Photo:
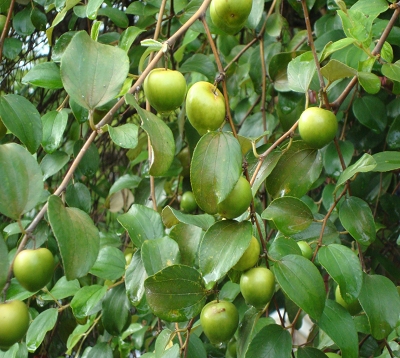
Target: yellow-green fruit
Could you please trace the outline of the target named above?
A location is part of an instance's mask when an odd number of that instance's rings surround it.
[[[260,252],[260,245],[257,239],[253,236],[248,247],[242,256],[239,260],[233,267],[233,269],[240,271],[245,271],[253,267],[257,262],[259,258]]]
[[[195,199],[194,194],[190,191],[186,191],[188,192],[183,193],[182,198],[181,196],[180,208],[183,212],[190,213],[197,209],[197,203]]]
[[[244,213],[250,205],[252,198],[252,194],[251,187],[248,181],[243,177],[239,177],[238,181],[231,192],[229,194],[222,202],[218,204],[218,213],[223,217],[228,219],[232,219],[237,217]]]
[[[0,140],[6,135],[7,131],[7,129],[1,119],[0,120]]]
[[[267,303],[270,302],[275,291],[275,277],[273,273],[268,269],[264,267],[256,267],[245,272],[241,275],[240,282],[240,290],[247,304],[254,306],[256,308],[260,309],[264,308]]]
[[[305,241],[298,241],[297,243],[302,252],[302,256],[310,260],[312,260],[311,259],[313,255],[313,251],[309,244]]]
[[[351,315],[355,315],[359,313],[362,309],[362,308],[358,300],[353,301],[350,303],[346,303],[348,302],[344,301],[343,297],[341,296],[340,289],[339,285],[338,285],[335,290],[335,299],[337,303],[338,303],[346,309]]]
[[[18,300],[14,300],[3,303],[0,303],[0,349],[6,350],[7,349],[17,342],[20,341],[27,331],[29,326],[29,313],[26,304]]]

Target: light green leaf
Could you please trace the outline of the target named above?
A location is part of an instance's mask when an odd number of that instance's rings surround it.
[[[26,337],[26,343],[28,351],[32,353],[36,351],[36,350],[41,344],[47,332],[53,329],[57,321],[58,314],[58,310],[55,308],[48,308],[37,316],[30,325]]]
[[[42,145],[44,149],[47,153],[51,153],[55,151],[60,145],[63,138],[64,131],[67,125],[68,121],[68,114],[66,110],[60,111],[51,111],[46,113],[42,118],[43,132]]]
[[[137,146],[138,142],[138,132],[139,128],[137,125],[130,123],[126,124],[115,127],[109,125],[105,125],[108,131],[113,142],[122,148],[133,149]]]
[[[287,68],[287,73],[289,84],[290,89],[297,92],[306,93],[308,90],[312,79],[316,70],[316,66],[312,52],[311,51],[300,55],[293,59],[289,64]]]
[[[101,278],[110,280],[114,280],[118,279],[122,277],[125,271],[125,266],[126,262],[125,257],[121,250],[117,248],[110,246],[106,246],[101,248],[97,259],[92,267],[89,272],[94,275]]]
[[[134,254],[130,263],[126,271],[125,278],[126,289],[128,297],[131,302],[136,307],[140,302],[145,292],[144,286],[144,282],[147,277],[147,275],[141,256],[141,251],[137,250]]]
[[[117,179],[111,187],[109,192],[109,196],[123,189],[129,189],[131,190],[137,188],[141,181],[141,178],[138,176],[129,174],[125,174]]]
[[[399,169],[400,167],[400,154],[399,152],[389,151],[383,151],[385,152],[380,152],[375,154],[371,157],[375,160],[377,164],[373,171],[378,172],[385,172]]]
[[[133,26],[131,26],[127,28],[122,32],[118,45],[119,49],[120,48],[126,52],[128,52],[128,51],[135,40],[139,34],[145,31],[146,30]],[[132,5],[137,4],[136,1],[135,3],[131,3],[128,8]],[[128,11],[125,11],[126,14],[128,14]]]
[[[381,88],[381,82],[380,78],[376,75],[372,73],[366,72],[358,72],[357,74],[359,82],[366,92],[370,94],[375,94],[379,92]]]
[[[381,70],[383,75],[394,81],[400,81],[400,61],[396,61],[395,63],[387,63],[382,65],[382,69]]]
[[[55,151],[50,154],[46,154],[43,158],[40,164],[40,167],[43,173],[43,180],[45,180],[50,177],[57,173],[68,163],[70,158],[68,154],[62,151]]]
[[[368,172],[373,170],[376,166],[376,162],[372,156],[366,153],[357,161],[357,162],[350,166],[345,169],[340,176],[337,182],[336,186],[336,190],[343,184],[348,180],[350,179],[356,174],[360,172]]]
[[[169,206],[165,206],[162,211],[162,218],[163,222],[168,229],[179,223],[183,223],[193,225],[201,228],[204,230],[208,230],[210,226],[214,224],[215,220],[213,216],[206,214],[195,215],[185,214],[180,211],[173,208]]]
[[[331,83],[339,79],[345,78],[348,77],[352,77],[356,75],[357,71],[341,62],[338,61],[334,59],[331,59],[325,66],[321,68],[321,72],[324,77]]]
[[[325,60],[327,58],[333,53],[346,47],[354,43],[357,40],[350,38],[344,38],[334,42],[329,42],[324,48],[320,56],[320,60],[321,62]]]
[[[96,285],[85,286],[78,290],[71,301],[71,306],[74,316],[78,319],[82,319],[98,312],[101,308],[101,302],[105,295],[107,291],[107,286],[103,286],[94,284]]]
[[[46,62],[44,63],[40,63],[35,66],[22,78],[21,83],[29,83],[36,86],[49,89],[58,89],[63,88],[63,84],[61,80],[60,69],[54,62]]]
[[[51,301],[55,299],[59,299],[58,300],[66,298],[72,296],[74,296],[76,292],[80,289],[80,285],[78,280],[77,279],[68,281],[66,277],[62,276],[56,283],[53,287],[50,292],[50,294],[45,294],[40,297],[44,300]]]

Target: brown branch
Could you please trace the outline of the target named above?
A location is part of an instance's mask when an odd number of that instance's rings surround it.
[[[7,35],[8,34],[9,24],[10,24],[13,11],[15,4],[15,0],[11,0],[10,6],[8,11],[4,27],[0,37],[0,62],[1,62],[3,50],[4,43]]]

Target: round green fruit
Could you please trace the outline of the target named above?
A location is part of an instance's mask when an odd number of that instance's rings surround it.
[[[159,113],[167,113],[172,111],[179,107],[183,103],[185,96],[187,87],[185,78],[179,71],[161,68],[156,68],[151,71],[146,78],[143,86],[146,98],[154,109],[155,108]]]
[[[264,267],[258,267],[249,270],[245,272],[241,275],[240,282],[240,290],[247,304],[254,306],[256,308],[260,309],[264,308],[266,304],[270,302],[275,291],[275,278],[272,272],[268,269]]]
[[[200,321],[203,331],[210,341],[211,343],[218,344],[227,341],[232,338],[238,326],[239,320],[239,315],[235,305],[227,301],[217,301],[215,300],[205,305],[202,310],[200,316]]]
[[[241,258],[239,260],[233,267],[233,269],[240,271],[245,271],[253,267],[258,261],[261,249],[260,250],[260,245],[257,239],[253,236],[248,247],[245,251]]]
[[[309,244],[305,241],[298,241],[297,243],[302,252],[302,256],[310,260],[313,256],[313,251]]]
[[[229,342],[227,348],[227,352],[231,358],[236,358],[237,356],[237,341],[235,340],[233,340]]]
[[[244,213],[250,205],[252,198],[252,194],[251,187],[248,181],[244,177],[240,177],[233,189],[229,194],[222,202],[218,204],[218,208],[217,210],[220,215],[228,219],[232,219],[237,217]]]
[[[197,209],[197,203],[195,199],[194,194],[190,191],[186,191],[188,192],[183,193],[182,198],[181,196],[180,208],[183,212],[190,213]]]
[[[338,127],[337,119],[333,112],[317,107],[309,107],[300,116],[298,124],[299,132],[302,139],[310,146],[317,149],[324,147],[332,141],[336,134]]]
[[[328,356],[326,357],[333,358],[341,358],[341,356],[337,355],[339,354],[328,352],[330,353],[324,353]]]
[[[353,316],[361,312],[362,308],[358,300],[353,301],[349,303],[346,302],[343,298],[340,292],[340,288],[338,284],[335,290],[335,301],[345,308],[349,313]]]
[[[53,254],[46,247],[33,250],[28,249],[20,252],[15,258],[13,268],[14,275],[21,285],[23,287],[28,291],[35,292],[43,288],[52,279],[55,264]]]
[[[214,131],[221,127],[225,120],[226,109],[225,108],[225,101],[221,92],[211,83],[203,81],[195,83],[189,88],[186,99],[186,113],[189,120],[193,127],[197,130],[200,135],[207,133],[207,131]]]
[[[6,350],[14,344],[22,339],[22,338],[26,333],[28,329],[29,325],[29,313],[26,304],[21,301],[17,300],[12,300],[4,303],[0,303],[0,349]]]
[[[228,34],[234,35],[236,33],[244,26],[252,8],[252,0],[243,0],[239,1],[235,0],[213,0],[210,6],[210,13],[211,19],[214,25],[220,29]]]

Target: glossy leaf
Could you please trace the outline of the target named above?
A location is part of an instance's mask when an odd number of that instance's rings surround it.
[[[311,261],[299,255],[287,255],[282,260],[275,262],[273,269],[276,279],[285,294],[298,306],[311,316],[311,318],[318,320],[322,314],[325,304],[325,286],[322,278],[318,270]]]
[[[388,132],[386,141],[388,145],[391,149],[396,149],[400,148],[400,115],[398,115],[393,121],[390,127]]]
[[[42,122],[39,113],[34,105],[25,98],[21,96],[13,94],[9,94],[0,97],[0,116],[2,121],[9,131],[11,132],[26,146],[30,153],[36,152],[42,140]]]
[[[16,220],[23,214],[29,211],[39,203],[43,192],[43,178],[41,170],[36,161],[26,149],[19,145],[14,143],[0,145],[0,212],[6,216]]]
[[[337,188],[353,177],[356,174],[360,172],[368,172],[373,170],[376,166],[376,162],[372,156],[366,153],[357,161],[357,162],[350,166],[345,169],[340,176],[337,182],[336,187]]]
[[[201,274],[195,269],[191,267],[182,265],[174,265],[165,268],[154,275],[148,277],[145,281],[145,289],[147,302],[155,315],[162,319],[172,322],[176,322],[187,321],[199,314],[206,301],[206,292]]]
[[[287,237],[282,236],[274,239],[274,240],[271,244],[268,250],[268,254],[272,259],[276,260],[280,260],[284,257],[291,254],[302,255],[301,249],[300,248],[296,241],[291,238],[287,238]]]
[[[105,104],[117,96],[128,73],[129,65],[129,61],[125,51],[118,48],[98,43],[92,40],[86,31],[81,31],[74,36],[62,56],[61,63],[61,76],[65,90],[73,100],[83,107],[89,109],[93,109]]]
[[[42,160],[40,164],[40,167],[43,173],[43,181],[59,172],[68,162],[70,158],[68,154],[62,151],[55,151],[50,154],[45,155]]]
[[[7,276],[9,267],[8,251],[7,246],[1,234],[0,235],[0,290],[1,292],[7,280]]]
[[[127,28],[122,32],[121,37],[118,44],[118,47],[127,52],[129,52],[128,51],[135,40],[140,33],[144,32],[144,30],[140,28],[133,26],[131,26]],[[125,11],[126,15],[127,14],[129,12]],[[129,4],[132,5],[136,3],[134,3]]]
[[[215,76],[216,69],[215,64],[209,57],[204,54],[194,54],[188,58],[185,62],[183,62],[179,69],[181,73],[186,73],[197,72],[202,74],[208,78],[209,80],[213,80]]]
[[[43,62],[45,63],[40,63],[33,67],[22,79],[22,83],[29,83],[35,86],[50,89],[58,89],[63,88],[63,84],[61,80],[60,70],[58,66],[53,62]]]
[[[92,220],[87,214],[79,209],[73,208],[66,208],[59,197],[55,196],[50,196],[48,203],[48,214],[51,227],[57,240],[63,264],[65,274],[68,280],[71,280],[83,276],[88,273],[96,260],[99,252],[99,233]]]
[[[47,332],[53,329],[57,321],[58,314],[58,310],[55,308],[48,308],[39,314],[33,321],[30,325],[27,334],[26,339],[26,343],[28,351],[32,353],[36,351],[36,350],[41,344]]]
[[[278,197],[288,195],[300,198],[305,195],[312,185],[318,178],[322,169],[322,157],[318,151],[309,147],[302,141],[295,141],[290,147],[282,156],[270,175],[267,177],[266,184],[268,192],[274,197]]]
[[[307,205],[299,199],[294,197],[285,196],[285,197],[275,199],[270,204],[261,214],[261,218],[268,220],[272,220],[278,229],[280,231],[285,235],[289,236],[298,232],[305,230],[310,225],[313,220],[313,214]]]
[[[365,91],[370,94],[375,94],[379,92],[381,88],[381,82],[380,78],[376,75],[372,73],[368,72],[358,72],[358,80],[360,84]],[[383,126],[382,123],[381,126]]]
[[[201,228],[204,230],[208,230],[210,226],[214,224],[215,220],[213,216],[206,214],[195,215],[185,214],[169,206],[165,206],[162,211],[162,218],[163,222],[167,228],[173,227],[175,225],[182,223],[193,225]]]
[[[137,204],[133,204],[127,213],[120,215],[118,218],[119,223],[126,229],[134,245],[138,248],[140,248],[144,241],[160,238],[164,236],[162,221],[159,213],[145,206]],[[152,225],[148,225],[148,223],[152,223]]]
[[[55,151],[61,144],[65,128],[66,128],[68,120],[68,115],[67,111],[64,110],[60,111],[52,111],[48,112],[42,117],[43,133],[42,145],[44,149],[47,153],[51,153]]]
[[[97,258],[94,264],[90,270],[90,273],[96,276],[101,278],[110,280],[114,280],[118,279],[122,277],[125,271],[125,266],[126,262],[125,257],[121,250],[117,248],[109,246],[106,246],[101,248]]]
[[[380,133],[385,129],[387,122],[387,118],[385,104],[379,98],[372,96],[368,95],[360,98],[355,99],[352,109],[355,116],[361,124],[369,128],[376,133]]]
[[[357,255],[349,248],[343,245],[333,244],[321,247],[318,253],[318,260],[332,278],[340,285],[341,295],[345,301],[349,303],[358,298],[362,287],[363,277],[361,265]]]
[[[125,279],[126,289],[128,297],[133,305],[136,306],[139,304],[145,292],[144,286],[144,282],[147,277],[147,275],[141,256],[140,250],[137,250],[134,254],[130,263],[126,270]]]
[[[87,358],[112,358],[113,356],[113,352],[111,346],[106,342],[100,342],[93,346],[93,347],[89,352],[87,356]]]
[[[234,187],[238,180],[241,173],[242,155],[240,145],[236,138],[231,134],[227,132],[208,132],[199,140],[194,151],[191,162],[190,175],[193,192],[199,207],[209,214],[215,214],[217,211],[217,205],[227,197]]]
[[[371,334],[375,339],[380,340],[387,337],[397,324],[400,313],[400,297],[394,284],[386,277],[379,275],[370,275],[364,274],[363,286],[359,297],[359,301],[368,319],[371,330]]]
[[[67,187],[66,192],[65,199],[67,204],[71,207],[75,207],[82,210],[87,213],[89,213],[91,209],[91,195],[89,189],[83,184],[79,182],[75,182],[77,183],[72,184]]]
[[[343,358],[355,358],[359,357],[358,350],[358,337],[354,322],[350,314],[339,304],[332,300],[327,299],[322,316],[317,322],[319,326],[336,344],[341,350]]]
[[[346,198],[341,205],[339,211],[339,217],[343,226],[350,234],[353,238],[361,244],[366,245],[371,244],[376,239],[376,231],[374,219],[371,209],[365,201],[357,197],[351,196],[353,197]]]
[[[329,175],[337,178],[343,170],[339,156],[336,148],[335,143],[331,142],[333,143],[328,144],[323,155],[323,161],[325,172]],[[350,164],[354,151],[354,145],[349,141],[340,141],[339,145],[343,160],[346,167]]]
[[[138,130],[139,130],[138,126],[132,123],[130,123],[114,127],[107,125],[107,129],[113,142],[119,146],[123,148],[132,149],[136,147],[138,143]]]
[[[374,160],[375,160],[377,164],[373,171],[380,172],[385,172],[399,169],[400,167],[400,154],[399,152],[389,151],[383,151],[385,152],[381,152],[377,153],[372,156]]]
[[[45,294],[40,296],[43,300],[47,300],[52,301],[55,299],[59,300],[62,299],[72,296],[74,296],[76,292],[80,289],[80,285],[78,280],[77,279],[68,281],[65,276],[62,276],[56,283],[50,291],[50,294]]]
[[[312,79],[316,70],[315,60],[311,51],[309,51],[294,58],[289,64],[287,68],[287,73],[289,85],[290,89],[297,92],[306,93],[308,90]]]
[[[97,313],[101,308],[101,304],[102,300],[107,292],[107,286],[95,285],[85,286],[78,290],[71,301],[71,306],[74,316],[78,319],[83,319],[88,316]]]
[[[232,220],[224,220],[216,223],[207,230],[200,243],[199,248],[199,266],[206,284],[209,285],[217,281],[225,275],[239,260],[250,243],[252,235],[252,230],[251,223],[247,221],[239,222]]]

